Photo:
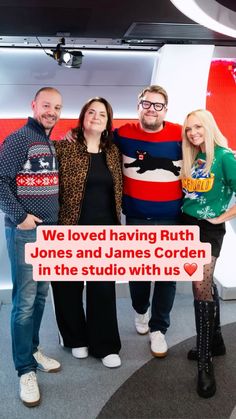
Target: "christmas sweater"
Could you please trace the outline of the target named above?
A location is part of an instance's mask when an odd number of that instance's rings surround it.
[[[181,126],[170,122],[165,122],[163,129],[159,132],[148,133],[141,128],[139,123],[128,123],[114,131],[115,142],[122,153],[123,157],[123,180],[124,184],[123,193],[123,213],[130,217],[147,219],[147,218],[172,220],[178,217],[182,203],[182,193],[181,182],[179,179],[182,159],[181,136]]]
[[[56,224],[58,217],[58,165],[53,144],[47,136],[43,127],[34,118],[29,118],[27,124],[17,131],[8,136],[1,145],[0,150],[0,208],[5,214],[5,221],[6,225],[16,226],[24,221],[28,213],[32,214],[43,220],[43,224]]]
[[[191,177],[182,180],[183,191],[185,194],[182,209],[183,212],[198,219],[205,219],[217,217],[226,211],[233,194],[236,190],[236,161],[232,152],[227,148],[216,146],[212,165],[210,171],[206,174],[204,171],[206,155],[207,154],[199,152],[194,163],[192,170]]]

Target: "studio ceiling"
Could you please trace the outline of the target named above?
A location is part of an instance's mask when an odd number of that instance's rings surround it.
[[[111,48],[140,48],[157,49],[166,43],[212,43],[216,45],[223,45],[236,46],[236,40],[209,30],[197,24],[179,12],[169,0],[150,0],[146,1],[124,0],[43,0],[0,0],[0,46],[33,46],[38,45],[38,40],[45,46],[55,44],[61,36],[65,36],[66,42],[72,46]],[[236,12],[235,1],[225,0],[219,0],[218,2]]]

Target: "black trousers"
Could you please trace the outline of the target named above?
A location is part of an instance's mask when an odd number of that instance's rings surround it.
[[[83,304],[83,298],[84,282],[79,282],[52,282],[52,286],[57,324],[62,337],[64,346],[72,348],[77,347],[88,346],[90,355],[101,358],[113,353],[119,353],[121,346],[118,328],[116,308],[115,282],[87,282],[86,289],[86,316]]]

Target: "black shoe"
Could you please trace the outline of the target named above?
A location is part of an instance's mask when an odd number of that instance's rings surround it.
[[[218,291],[216,284],[213,284],[213,299],[215,302],[215,309],[214,328],[212,342],[212,356],[221,356],[226,354],[226,349],[223,338],[221,333],[220,320],[220,301]],[[187,355],[187,359],[190,360],[197,360],[197,350],[196,346],[189,350],[189,351]],[[197,321],[196,318],[195,316],[195,320]],[[197,329],[197,325],[196,323],[196,327]]]
[[[199,365],[197,391],[200,397],[207,398],[213,397],[216,392],[216,385],[212,361],[209,360],[206,364]]]
[[[223,338],[221,334],[222,333],[218,331],[213,337],[212,350],[212,356],[222,356],[226,354],[226,349]],[[190,360],[197,360],[197,347],[192,347],[194,348],[190,349],[187,355],[187,359]]]
[[[194,303],[196,320],[197,332],[197,339],[198,377],[197,392],[200,397],[207,398],[211,397],[215,394],[216,390],[216,382],[215,380],[211,353],[214,330],[215,306],[215,301],[199,301],[195,300]]]

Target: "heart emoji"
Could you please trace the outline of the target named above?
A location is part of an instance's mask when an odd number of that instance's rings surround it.
[[[189,264],[191,263],[185,263],[184,265],[184,269],[189,276],[192,276],[197,269],[198,267],[199,266],[195,263]]]

